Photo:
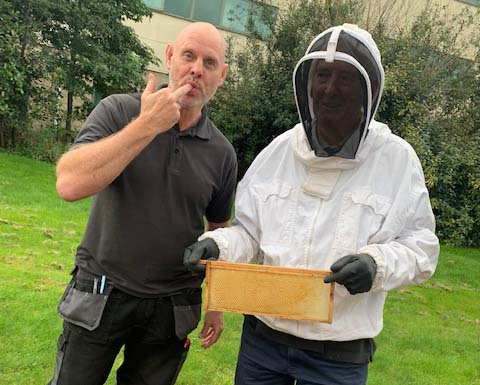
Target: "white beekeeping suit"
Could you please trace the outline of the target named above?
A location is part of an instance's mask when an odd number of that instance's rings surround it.
[[[333,263],[348,254],[369,254],[376,262],[376,273],[371,291],[352,296],[342,285],[336,284],[333,320],[332,324],[282,319],[262,316],[257,317],[273,329],[306,339],[317,340],[347,341],[374,337],[381,331],[383,324],[383,309],[387,291],[422,282],[432,275],[436,267],[439,251],[439,243],[434,233],[435,224],[420,162],[411,146],[402,139],[392,133],[387,126],[373,119],[379,104],[384,82],[384,74],[378,49],[369,33],[361,29],[346,25],[331,28],[315,38],[294,70],[293,79],[300,123],[274,140],[256,158],[238,186],[236,197],[236,218],[233,226],[205,233],[200,239],[213,238],[220,251],[220,260],[249,263],[254,261],[269,265],[328,270]],[[339,61],[353,66],[360,77],[363,115],[357,127],[339,149],[331,152],[315,134],[315,120],[323,117],[316,112],[311,86],[318,65]]]

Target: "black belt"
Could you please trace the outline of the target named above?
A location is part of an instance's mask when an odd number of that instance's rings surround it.
[[[72,278],[71,285],[81,291],[88,292],[92,292],[96,291],[98,293],[101,287],[102,277],[101,275],[92,274],[80,269],[76,266],[71,272]],[[113,286],[113,282],[105,276],[104,278],[104,286],[107,287],[108,285],[110,291]],[[94,283],[96,279],[96,284]]]
[[[172,301],[177,305],[185,305],[198,304],[202,302],[201,300],[202,290],[201,288],[186,288],[181,290],[161,295],[159,294],[155,299],[165,299],[165,301]],[[88,292],[93,292],[95,284],[95,280],[97,280],[97,290],[100,286],[102,276],[84,271],[77,266],[75,266],[71,272],[72,278],[72,286],[77,288],[78,290]],[[114,282],[107,277],[105,277],[105,285],[113,288],[115,287]],[[120,289],[114,289],[120,291]]]
[[[371,338],[354,340],[352,341],[321,341],[305,339],[275,330],[271,328],[255,317],[250,315],[245,315],[245,320],[254,326],[255,332],[275,342],[304,350],[314,351],[324,358],[336,361],[358,364],[365,364],[373,361],[373,357],[376,349],[375,341]]]

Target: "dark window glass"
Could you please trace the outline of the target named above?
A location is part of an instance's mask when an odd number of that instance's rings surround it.
[[[459,0],[462,2],[477,6],[480,6],[480,0]]]
[[[220,16],[222,8],[222,0],[195,0],[195,8],[194,12],[193,19],[197,21],[203,21],[211,23],[215,25],[219,25],[220,21]]]
[[[221,25],[222,26],[235,31],[242,32],[246,32],[246,29],[249,16],[250,8],[250,1],[246,0],[225,0],[224,8],[222,16]]]
[[[197,21],[203,21],[238,32],[243,33],[253,32],[259,36],[264,38],[268,36],[272,33],[272,28],[277,16],[278,9],[275,7],[255,2],[251,0],[143,0],[146,5],[151,8],[157,10],[161,10],[169,14]]]
[[[146,5],[150,8],[158,10],[163,10],[164,2],[164,0],[144,0],[145,5]]]
[[[165,12],[169,13],[186,18],[191,18],[192,0],[165,0],[164,9]]]
[[[277,8],[260,4],[253,4],[250,28],[254,33],[258,33],[260,37],[266,38],[268,36],[272,33],[272,29],[276,18],[277,12]]]

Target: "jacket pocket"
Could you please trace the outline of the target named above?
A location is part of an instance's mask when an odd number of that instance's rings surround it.
[[[255,194],[257,197],[257,209],[259,213],[260,222],[259,227],[261,230],[261,243],[290,245],[291,238],[293,233],[295,216],[298,199],[297,192],[291,185],[278,181],[254,186]]]
[[[99,326],[111,289],[107,287],[106,294],[97,294],[78,290],[71,284],[69,284],[58,306],[58,314],[65,320],[73,324],[81,327],[89,331],[95,330]]]
[[[340,254],[353,253],[360,248],[369,244],[369,239],[380,230],[390,209],[391,204],[387,198],[369,191],[362,190],[345,193],[343,197],[336,226],[333,248],[342,252]]]

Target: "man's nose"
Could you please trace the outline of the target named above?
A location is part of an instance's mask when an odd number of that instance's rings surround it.
[[[203,74],[203,61],[199,58],[193,62],[191,66],[190,73],[194,78],[201,78]]]
[[[338,78],[336,74],[332,74],[328,79],[325,85],[325,93],[327,94],[331,94],[336,92],[337,90],[338,82]]]

